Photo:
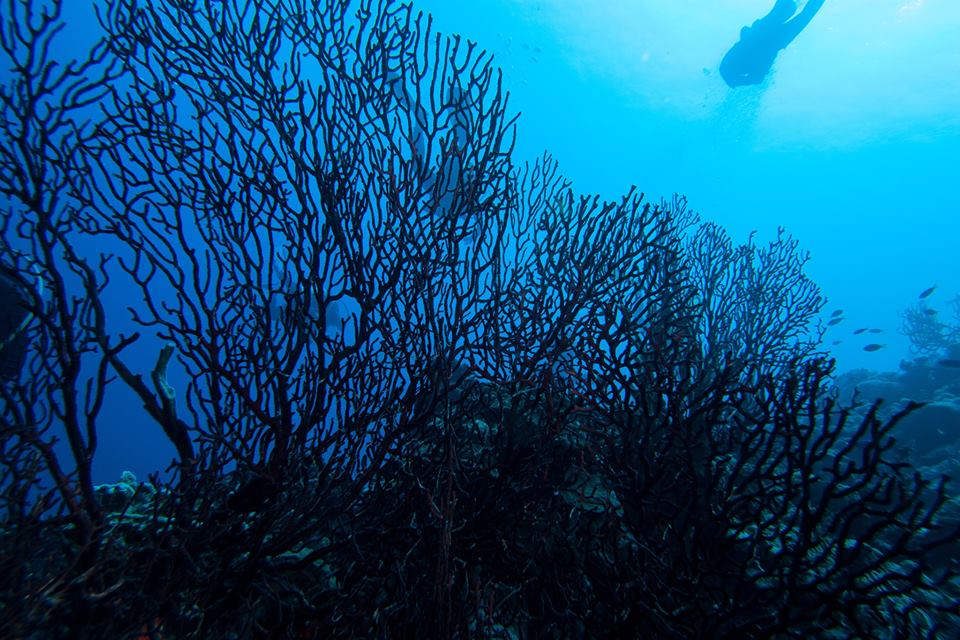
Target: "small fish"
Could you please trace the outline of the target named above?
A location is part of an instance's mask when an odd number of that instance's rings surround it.
[[[875,343],[871,343],[863,347],[863,351],[872,352],[879,350],[885,346],[885,345]]]
[[[924,309],[923,311],[924,315],[928,316],[932,316],[937,314],[938,312],[937,310],[933,309]]]
[[[935,285],[926,289],[919,294],[918,298],[921,299],[927,298],[929,296],[934,292],[937,287]]]
[[[884,332],[884,330],[879,328],[873,328],[869,330],[870,333],[877,334]]]
[[[868,328],[861,328],[856,330],[853,332],[855,336],[856,335],[862,334],[868,331]]]
[[[840,344],[844,341],[840,340],[836,340],[832,342],[832,345],[835,346]]]
[[[843,314],[843,310],[841,309],[839,309],[832,312],[831,317],[837,317],[842,315]]]
[[[937,361],[937,365],[945,367],[956,368],[960,368],[960,359],[942,359]]]
[[[25,364],[29,343],[25,329],[32,316],[24,307],[27,298],[17,283],[4,277],[0,277],[0,380],[11,380],[17,378]]]
[[[838,324],[844,320],[845,319],[841,317],[837,317],[832,319],[826,324],[829,326],[834,326]]]

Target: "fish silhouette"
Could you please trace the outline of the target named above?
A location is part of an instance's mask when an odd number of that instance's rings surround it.
[[[15,283],[4,277],[0,277],[0,379],[9,380],[17,377],[24,365],[27,351],[28,342],[25,330],[30,315],[25,306],[25,298],[22,291]]]

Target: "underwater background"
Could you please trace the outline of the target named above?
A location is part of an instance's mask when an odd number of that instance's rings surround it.
[[[773,0],[722,0],[717,2],[632,0],[573,1],[427,0],[416,5],[434,16],[437,29],[474,39],[502,65],[513,108],[522,112],[518,134],[520,156],[532,156],[549,147],[577,189],[613,198],[634,184],[654,199],[680,192],[703,218],[721,223],[738,242],[756,230],[759,240],[769,240],[782,225],[812,254],[808,272],[828,299],[827,313],[843,308],[845,320],[824,336],[841,368],[895,368],[908,354],[908,340],[898,333],[901,313],[929,286],[938,285],[934,306],[941,308],[960,291],[958,156],[960,149],[960,4],[944,0],[828,0],[802,33],[780,55],[762,85],[728,88],[717,67],[742,28],[770,11]],[[884,328],[881,340],[851,334],[861,326]],[[867,342],[887,343],[881,351],[863,352]]]

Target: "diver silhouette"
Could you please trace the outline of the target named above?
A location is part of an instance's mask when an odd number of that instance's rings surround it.
[[[749,27],[742,27],[740,38],[726,54],[720,64],[720,73],[726,83],[732,88],[761,83],[771,68],[779,52],[791,43],[806,26],[823,5],[824,0],[809,0],[799,13],[795,15],[797,8],[795,0],[776,0],[774,7],[767,15],[756,21]]]

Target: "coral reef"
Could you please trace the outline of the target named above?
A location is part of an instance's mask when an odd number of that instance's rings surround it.
[[[805,272],[807,257],[782,229],[770,243],[734,243],[719,226],[700,222],[683,199],[650,204],[635,190],[612,202],[574,192],[549,154],[522,166],[513,159],[514,125],[500,75],[476,44],[434,33],[429,18],[393,1],[104,0],[98,5],[102,39],[79,61],[55,60],[50,42],[63,35],[62,0],[11,2],[6,5],[0,51],[13,76],[4,84],[0,133],[0,274],[24,295],[26,351],[19,374],[0,379],[0,549],[0,637],[322,638],[381,637],[906,638],[957,635],[955,540],[945,477],[919,475],[890,437],[921,408],[848,407],[834,399],[832,367],[813,324],[824,302]],[[168,438],[177,454],[168,476],[96,486],[92,471],[102,407],[122,391],[142,402],[145,423]],[[125,310],[108,306],[104,293],[120,285],[137,292]],[[133,346],[158,354],[154,364],[135,359]],[[175,366],[186,375],[180,388],[166,374]],[[118,314],[137,330],[117,331]]]

